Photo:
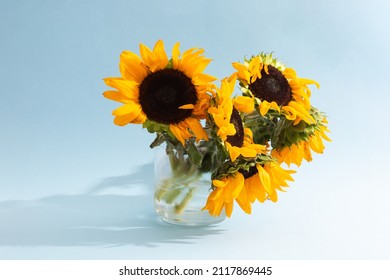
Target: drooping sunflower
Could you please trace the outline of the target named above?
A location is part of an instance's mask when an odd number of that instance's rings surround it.
[[[131,123],[137,124],[157,123],[170,132],[184,145],[186,139],[195,136],[197,140],[202,139],[208,139],[207,135],[199,121],[207,116],[210,97],[209,90],[215,86],[211,83],[217,79],[203,72],[211,60],[203,56],[203,49],[193,48],[185,51],[181,57],[178,43],[174,44],[171,60],[166,54],[163,41],[159,39],[152,50],[140,43],[140,57],[131,51],[123,51],[120,56],[120,69],[121,77],[103,79],[108,86],[115,88],[115,90],[108,90],[103,94],[107,98],[124,104],[113,111],[114,123],[121,126]]]
[[[242,63],[235,62],[231,65],[237,70],[237,76],[245,96],[238,97],[235,101],[236,107],[246,112],[253,110],[254,105],[258,106],[260,114],[263,116],[267,114],[270,108],[282,114],[289,120],[293,121],[295,126],[302,120],[310,125],[315,122],[309,112],[311,107],[310,100],[311,92],[308,85],[315,84],[318,88],[319,84],[313,80],[303,78],[299,78],[293,68],[287,68],[277,60],[270,54],[261,54],[254,56]]]
[[[289,166],[293,164],[300,166],[304,158],[308,162],[312,161],[312,151],[319,154],[322,154],[325,148],[323,140],[329,141],[330,143],[331,140],[326,133],[330,132],[327,126],[327,119],[321,113],[316,112],[311,114],[316,120],[315,125],[310,125],[298,132],[294,128],[294,126],[285,127],[281,129],[281,137],[288,138],[296,140],[289,144],[288,145],[289,140],[283,141],[277,145],[272,151],[272,156],[280,162],[284,162]]]
[[[287,181],[293,181],[291,174],[296,172],[295,171],[283,169],[279,164],[273,161],[262,164],[258,163],[247,170],[240,169],[234,173],[217,180],[213,180],[213,187],[214,189],[209,196],[205,206],[203,209],[208,210],[211,215],[216,216],[220,215],[221,211],[225,209],[226,214],[229,218],[232,213],[234,201],[236,201],[242,210],[248,214],[251,214],[251,204],[257,200],[262,203],[268,199],[274,202],[278,201],[277,190],[283,191],[283,187],[288,187]]]
[[[244,128],[239,111],[234,108],[231,96],[233,92],[236,79],[235,75],[222,80],[220,89],[217,89],[213,99],[212,104],[208,110],[216,127],[217,135],[220,137],[229,153],[231,161],[236,160],[241,155],[249,158],[256,157],[256,155],[265,151],[265,146],[253,143],[253,136],[251,130],[248,128]]]

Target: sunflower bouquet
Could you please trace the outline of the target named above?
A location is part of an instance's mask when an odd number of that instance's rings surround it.
[[[177,214],[181,214],[194,195],[193,183],[208,179],[207,194],[200,209],[212,216],[218,216],[224,211],[227,216],[231,216],[235,201],[244,212],[251,213],[251,205],[255,202],[278,201],[278,191],[284,191],[289,182],[293,181],[292,174],[296,172],[290,169],[291,165],[300,166],[303,160],[312,161],[312,152],[324,153],[324,140],[330,141],[327,135],[328,130],[326,115],[311,105],[310,101],[311,91],[308,85],[314,85],[319,89],[319,84],[313,80],[298,77],[293,68],[288,68],[270,54],[261,53],[241,62],[233,62],[233,73],[216,84],[216,78],[203,72],[212,59],[205,58],[203,49],[192,48],[181,53],[177,42],[173,47],[170,58],[165,51],[163,40],[158,40],[152,50],[140,43],[140,56],[130,51],[122,51],[119,66],[121,77],[104,79],[105,83],[114,90],[104,91],[104,97],[124,104],[113,111],[114,123],[122,127],[130,123],[141,124],[149,132],[157,135],[150,147],[164,146],[164,153],[168,159],[169,176],[160,181],[155,193],[155,199],[173,205]],[[238,83],[240,94],[234,94]]]

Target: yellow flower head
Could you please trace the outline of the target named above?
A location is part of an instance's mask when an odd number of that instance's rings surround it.
[[[215,100],[214,105],[211,106],[208,111],[217,127],[217,134],[223,141],[230,155],[231,162],[241,155],[250,158],[256,157],[257,154],[265,152],[266,148],[262,145],[254,144],[252,132],[249,128],[244,128],[241,118],[239,110],[236,109],[234,105],[234,101],[231,97],[237,77],[234,75],[221,81],[221,88],[217,90],[214,98]]]
[[[175,44],[172,51],[172,57],[170,61],[164,49],[163,40],[158,40],[152,50],[140,43],[140,57],[132,52],[124,50],[120,56],[120,66],[121,77],[104,79],[107,85],[116,89],[107,91],[103,94],[106,98],[123,103],[122,106],[113,111],[114,123],[121,126],[131,123],[142,124],[147,120],[167,125],[176,138],[184,145],[186,139],[194,136],[198,139],[209,139],[198,121],[207,117],[207,109],[209,105],[210,96],[208,92],[214,87],[212,83],[216,78],[202,73],[211,60],[203,56],[203,50],[194,48],[186,51],[180,57],[179,43]]]
[[[314,119],[310,116],[309,111],[311,107],[310,102],[310,97],[311,93],[308,84],[314,84],[319,88],[319,84],[312,80],[297,77],[294,69],[286,67],[272,57],[272,54],[264,54],[262,53],[248,60],[243,64],[237,62],[233,63],[233,67],[237,70],[237,76],[247,96],[245,101],[254,100],[257,105],[259,105],[260,114],[264,116],[269,109],[273,109],[286,116],[287,119],[294,121],[294,124],[298,124],[302,120],[309,124],[314,123]],[[237,100],[237,104],[247,104],[242,100]],[[246,105],[245,109],[249,112],[251,107]]]
[[[325,148],[323,140],[329,141],[330,143],[331,139],[325,133],[330,132],[327,126],[327,121],[325,117],[321,122],[316,125],[314,132],[309,135],[307,140],[301,140],[296,143],[294,143],[290,146],[279,147],[272,150],[272,156],[278,160],[278,162],[284,162],[289,166],[293,164],[300,166],[304,158],[308,162],[312,161],[312,151],[316,153],[322,154]]]

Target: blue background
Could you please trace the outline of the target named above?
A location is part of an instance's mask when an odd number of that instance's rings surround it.
[[[0,258],[5,259],[237,259],[390,259],[389,195],[389,127],[387,119],[389,96],[390,3],[386,0],[360,1],[205,1],[118,1],[20,1],[0,1],[0,95]],[[148,146],[154,137],[135,124],[117,128],[112,122],[111,111],[120,105],[103,98],[102,94],[107,88],[101,78],[119,75],[118,65],[120,51],[127,49],[137,53],[140,42],[152,47],[158,39],[163,39],[168,53],[176,41],[181,42],[181,50],[200,46],[213,61],[205,72],[222,78],[232,73],[231,63],[262,51],[271,52],[283,62],[296,69],[299,76],[315,79],[322,85],[320,90],[313,89],[312,104],[328,114],[333,143],[326,143],[325,155],[315,156],[313,163],[303,165],[287,193],[281,194],[278,204],[267,203],[255,205],[253,215],[247,216],[236,207],[232,217],[216,227],[191,229],[173,227],[159,222],[152,210],[153,152]]]

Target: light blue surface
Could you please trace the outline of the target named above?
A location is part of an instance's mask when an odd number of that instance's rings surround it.
[[[387,119],[390,96],[389,86],[390,4],[386,1],[160,1],[1,1],[0,18],[0,125],[0,259],[300,259],[390,259],[389,197],[390,191],[388,159],[390,155],[387,143],[390,136]],[[118,64],[120,52],[125,49],[137,52],[140,41],[151,47],[160,38],[164,40],[168,53],[176,41],[181,42],[182,51],[191,47],[204,47],[206,56],[214,59],[206,72],[222,78],[232,73],[231,63],[261,51],[274,52],[276,57],[297,70],[299,76],[315,79],[322,85],[320,90],[313,90],[312,103],[328,114],[333,143],[327,143],[326,153],[300,169],[289,191],[281,195],[278,204],[255,205],[252,216],[245,215],[236,207],[232,218],[215,227],[192,229],[172,227],[157,220],[152,209],[152,170],[153,152],[147,146],[154,138],[138,126],[115,127],[112,122],[111,111],[119,105],[103,98],[101,94],[107,89],[101,78],[119,75]]]

